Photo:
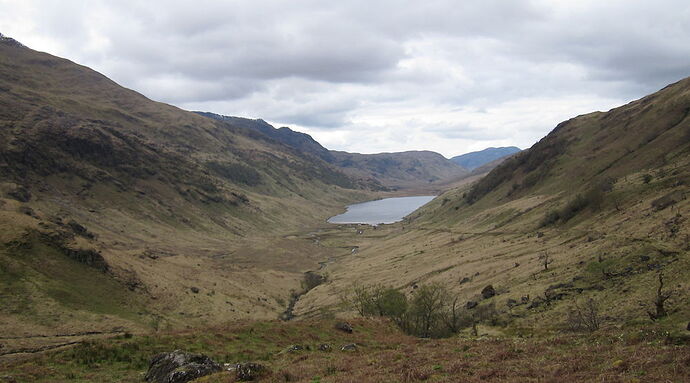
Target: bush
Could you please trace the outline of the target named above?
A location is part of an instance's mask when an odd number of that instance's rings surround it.
[[[459,303],[457,298],[451,300],[451,296],[443,284],[433,283],[416,288],[410,303],[404,294],[393,288],[380,286],[354,288],[351,297],[346,300],[363,316],[379,316],[391,318],[404,332],[411,335],[428,338],[436,338],[447,337],[457,333],[463,329],[473,326],[481,322],[487,322],[494,325],[498,324],[499,315],[493,303],[479,306],[469,311],[464,305]]]
[[[566,323],[567,328],[572,331],[586,331],[593,332],[599,329],[600,323],[597,303],[591,298],[583,305],[581,306],[575,302],[574,306],[570,307],[567,314]]]

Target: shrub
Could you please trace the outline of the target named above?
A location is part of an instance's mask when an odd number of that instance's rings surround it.
[[[566,323],[567,328],[573,331],[586,331],[593,332],[599,329],[600,323],[598,307],[595,301],[591,298],[582,306],[577,303],[570,307],[567,314]]]

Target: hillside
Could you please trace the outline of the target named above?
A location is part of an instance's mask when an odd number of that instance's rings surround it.
[[[451,162],[438,153],[427,151],[413,151],[393,153],[366,154],[350,153],[339,151],[331,151],[334,158],[333,164],[337,166],[351,176],[363,179],[372,179],[393,190],[409,188],[437,188],[451,182],[464,178],[470,174],[467,170]]]
[[[562,123],[533,147],[508,159],[479,181],[444,193],[401,224],[388,225],[357,235],[354,228],[342,227],[337,240],[357,247],[357,254],[340,260],[326,268],[333,282],[312,290],[300,300],[295,313],[309,317],[325,307],[339,313],[338,295],[357,286],[380,284],[390,286],[412,298],[416,287],[436,282],[448,287],[469,316],[475,305],[497,308],[510,328],[562,329],[567,327],[568,313],[592,299],[606,328],[633,328],[655,324],[673,332],[685,332],[690,314],[687,302],[690,296],[690,230],[688,226],[690,169],[690,79],[685,79],[639,100],[607,112],[597,112],[577,117]],[[649,320],[658,291],[671,297],[666,301],[669,314],[656,321]],[[490,284],[496,296],[483,297],[481,292]],[[659,278],[664,280],[660,291]]]
[[[491,147],[480,151],[472,152],[450,158],[450,160],[455,163],[469,170],[473,170],[487,164],[521,151],[522,150],[514,146],[509,147]]]
[[[213,120],[160,103],[120,86],[95,71],[60,58],[28,49],[10,38],[0,40],[0,277],[0,332],[22,334],[108,330],[116,328],[179,327],[245,317],[274,318],[285,309],[291,289],[299,289],[303,272],[318,266],[321,253],[306,243],[286,242],[283,236],[294,230],[305,230],[341,210],[343,205],[370,197],[368,188],[331,165],[242,126]]]
[[[226,116],[205,112],[195,112],[201,115],[258,131],[276,141],[289,146],[303,153],[315,156],[335,166],[349,175],[374,188],[380,184],[384,190],[394,191],[407,189],[422,190],[436,190],[445,185],[466,177],[470,173],[465,169],[457,165],[437,153],[426,151],[414,151],[390,153],[368,154],[363,154],[329,150],[322,146],[310,136],[304,133],[294,131],[286,127],[277,129],[262,120],[255,120],[237,117]]]
[[[333,162],[333,157],[329,151],[307,134],[294,131],[287,127],[282,127],[278,129],[260,119],[256,120],[238,117],[226,116],[208,112],[194,112],[200,115],[218,120],[227,122],[235,126],[241,127],[258,131],[270,138],[289,146],[303,153],[309,154],[318,157],[327,162]]]

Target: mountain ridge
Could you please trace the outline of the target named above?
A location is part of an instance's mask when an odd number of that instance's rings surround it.
[[[326,149],[309,135],[305,133],[297,132],[287,127],[276,128],[262,120],[220,115],[208,112],[193,112],[200,115],[258,131],[271,138],[303,152],[313,155],[337,167],[350,176],[361,179],[366,182],[378,184],[391,191],[410,189],[438,188],[442,185],[461,179],[469,175],[467,170],[454,164],[438,153],[424,150],[385,153],[365,154]]]
[[[479,151],[471,152],[450,158],[450,160],[472,171],[486,164],[500,159],[521,151],[520,147],[510,146],[508,147],[490,147]]]

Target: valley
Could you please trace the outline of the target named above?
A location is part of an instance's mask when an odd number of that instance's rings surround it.
[[[3,36],[0,49],[0,378],[9,381],[140,381],[153,354],[179,349],[206,354],[231,366],[247,362],[264,363],[263,381],[504,381],[594,381],[684,381],[690,374],[690,198],[690,77],[643,98],[605,112],[593,112],[564,121],[529,149],[499,148],[471,157],[468,169],[431,151],[365,154],[328,150],[308,135],[258,120],[188,111],[150,100],[81,65],[30,49]],[[433,195],[422,208],[368,224],[326,222],[352,204],[381,199]],[[198,382],[236,381],[234,370],[201,377]],[[435,311],[419,309],[428,301],[417,297],[437,291]]]

